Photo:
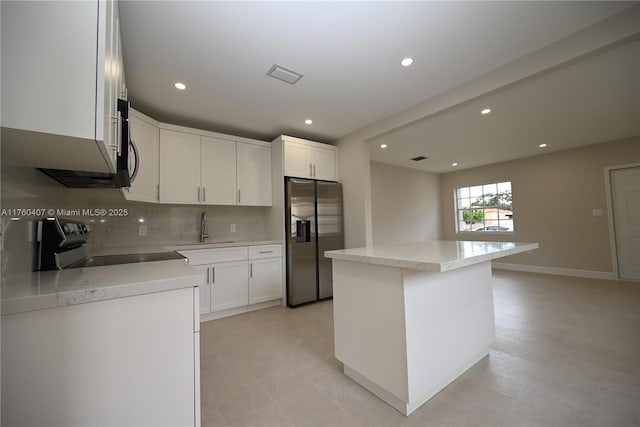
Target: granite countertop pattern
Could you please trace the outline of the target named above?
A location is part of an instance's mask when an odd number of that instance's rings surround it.
[[[197,286],[202,283],[202,274],[191,266],[184,260],[170,260],[142,263],[137,263],[95,267],[25,273],[11,276],[3,277],[1,305],[2,315],[7,315],[65,306],[172,290]]]
[[[187,264],[187,259],[93,267],[26,273],[2,277],[1,304],[2,315],[6,315],[91,302],[132,296],[196,286],[202,284],[202,273]],[[199,244],[163,245],[88,249],[88,256],[95,256],[176,251],[276,244],[282,244],[282,241],[268,240],[258,241],[230,241]]]
[[[134,253],[147,253],[173,251],[198,250],[245,246],[254,246],[276,244],[282,244],[282,241],[274,240],[262,240],[258,241],[231,241],[204,243],[205,244],[197,243],[173,245],[138,246],[106,248],[94,248],[88,249],[88,256],[114,255]]]
[[[438,240],[389,246],[377,246],[361,248],[326,251],[325,256],[334,259],[395,267],[407,269],[442,272],[448,271],[510,255],[534,250],[538,248],[538,243],[507,242],[465,241],[449,241]]]

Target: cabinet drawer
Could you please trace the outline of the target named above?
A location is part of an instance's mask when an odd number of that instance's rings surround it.
[[[224,262],[241,261],[248,259],[248,249],[245,245],[241,247],[222,248],[210,249],[203,249],[180,251],[178,252],[188,258],[190,264],[204,264]]]
[[[249,259],[257,259],[266,258],[281,257],[282,255],[281,249],[281,245],[277,244],[275,245],[267,245],[253,246],[249,247]]]

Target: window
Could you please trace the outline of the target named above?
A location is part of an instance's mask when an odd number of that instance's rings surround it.
[[[476,186],[457,188],[455,192],[456,198],[457,232],[514,232],[512,205],[512,193],[511,182],[500,182]]]

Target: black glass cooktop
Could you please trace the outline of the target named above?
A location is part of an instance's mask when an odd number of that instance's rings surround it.
[[[66,268],[80,268],[102,266],[106,266],[122,264],[136,263],[182,259],[187,259],[177,252],[172,251],[170,252],[142,253],[130,254],[112,255],[88,257]]]

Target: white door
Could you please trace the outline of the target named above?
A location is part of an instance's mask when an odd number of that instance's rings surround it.
[[[233,141],[207,137],[202,137],[202,203],[206,204],[223,205],[236,205],[236,143]]]
[[[314,147],[313,152],[313,176],[315,179],[335,181],[336,179],[336,151],[332,149],[326,149]]]
[[[199,204],[201,199],[201,161],[200,136],[191,134],[160,129],[160,202],[167,203]]]
[[[139,162],[137,175],[130,188],[124,191],[124,195],[127,200],[133,200],[149,202],[158,202],[158,183],[159,129],[155,125],[140,118],[135,115],[131,115],[130,119],[131,133],[131,139],[138,151]],[[129,159],[129,170],[133,173],[135,160],[133,157],[133,150],[130,150]]]
[[[208,313],[211,311],[211,291],[210,282],[211,276],[210,265],[206,264],[207,265],[193,265],[194,268],[202,273],[203,278],[202,283],[199,287],[199,299],[200,315]]]
[[[218,263],[212,265],[211,274],[211,312],[242,306],[248,305],[248,265],[247,261],[237,261],[239,262]]]
[[[312,174],[311,148],[304,144],[288,141],[284,141],[284,162],[285,176],[299,177],[304,178],[311,178]]]
[[[640,166],[631,168],[611,170],[611,184],[615,233],[619,274],[619,278],[640,281]]]
[[[251,304],[263,302],[281,298],[282,294],[282,258],[269,258],[265,259],[255,260],[250,261],[249,298],[249,303]]]
[[[237,185],[239,193],[238,200],[238,205],[265,206],[272,206],[271,179],[271,147],[238,142],[237,145]]]

